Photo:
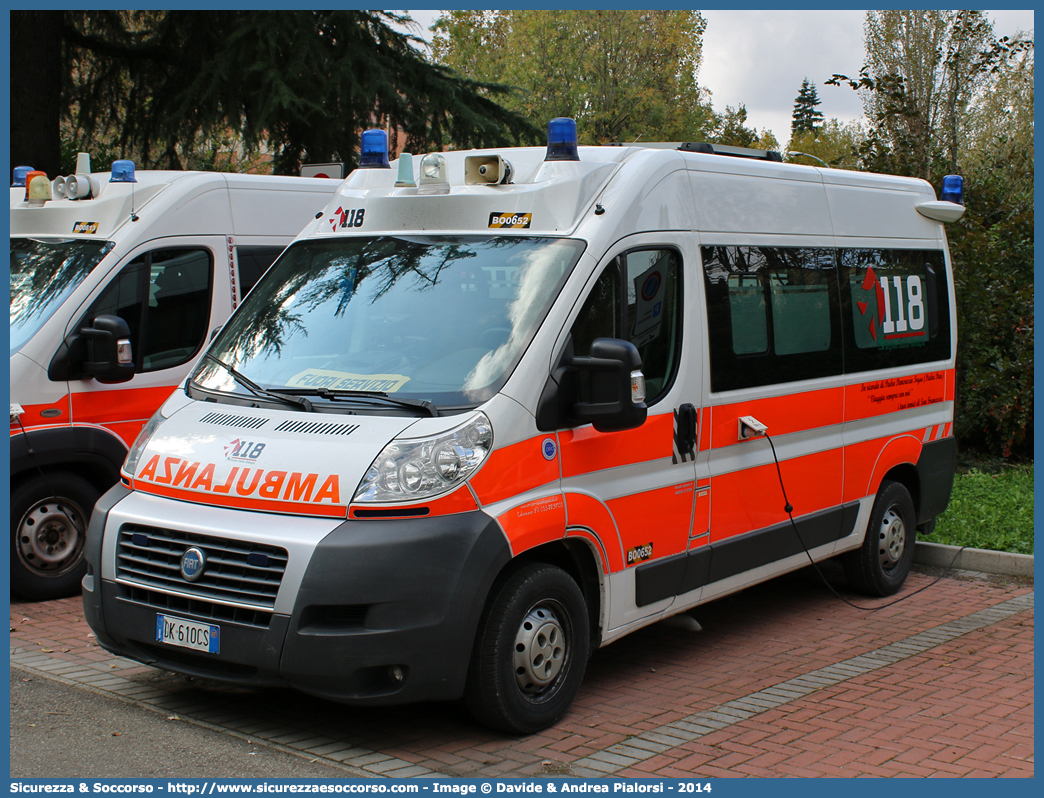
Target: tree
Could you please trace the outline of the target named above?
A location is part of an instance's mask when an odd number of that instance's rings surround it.
[[[857,80],[835,74],[827,83],[833,86],[845,82],[860,92],[871,129],[865,145],[865,158],[870,168],[929,178],[935,161],[945,158],[950,172],[960,172],[961,147],[967,142],[962,128],[967,110],[987,92],[998,67],[1025,49],[1027,41],[995,40],[992,27],[981,11],[891,11],[868,12],[864,26],[867,60]]]
[[[581,143],[598,143],[635,140],[699,140],[714,123],[706,92],[698,87],[697,74],[702,56],[702,36],[706,23],[698,12],[688,11],[452,11],[439,18],[434,27],[433,58],[472,79],[516,86],[521,92],[504,98],[505,105],[541,127],[557,115],[576,118]]]
[[[464,79],[424,59],[412,45],[417,39],[390,26],[409,19],[382,11],[219,11],[130,12],[126,11],[47,12],[49,25],[60,24],[63,51],[57,62],[68,66],[61,84],[48,88],[56,96],[60,90],[72,134],[87,138],[103,133],[113,137],[118,149],[136,155],[142,165],[181,168],[189,154],[205,148],[215,139],[231,134],[250,150],[266,144],[273,150],[275,171],[295,174],[302,160],[355,162],[359,133],[364,127],[381,126],[402,133],[407,147],[417,152],[453,144],[464,146],[498,146],[539,136],[539,131],[494,101],[508,92],[506,87]],[[39,58],[12,61],[12,86],[34,78]],[[57,120],[34,124],[30,130],[49,135]],[[12,159],[19,162],[25,138],[12,139]]]
[[[796,152],[805,153],[826,162],[831,168],[856,169],[859,165],[859,147],[865,136],[865,132],[858,123],[843,124],[833,117],[814,131],[793,134],[787,146],[786,160],[798,163],[811,163],[808,159],[791,155]]]
[[[823,124],[824,116],[816,107],[821,103],[816,90],[815,84],[809,82],[807,76],[803,81],[794,105],[791,132],[792,136],[801,134],[810,133],[814,136]]]
[[[53,175],[58,173],[59,163],[61,102],[60,93],[62,74],[62,27],[59,13],[44,11],[11,11],[10,16],[11,49],[10,54],[12,67],[10,128],[11,142],[11,166],[28,165]]]
[[[727,105],[724,112],[715,115],[715,126],[707,135],[706,140],[711,143],[755,149],[761,149],[777,151],[781,148],[773,133],[766,128],[759,134],[756,129],[746,127],[745,123],[749,114],[744,104],[739,104],[736,108]]]

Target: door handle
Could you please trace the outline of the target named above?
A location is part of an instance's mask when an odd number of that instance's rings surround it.
[[[697,439],[697,425],[698,413],[695,407],[688,402],[675,409],[674,414],[674,441],[672,462],[675,464],[688,461],[695,460],[695,447]]]

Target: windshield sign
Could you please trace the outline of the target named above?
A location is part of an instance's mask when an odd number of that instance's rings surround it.
[[[409,237],[355,238],[299,242],[289,248],[253,290],[216,339],[211,353],[238,373],[266,389],[346,404],[356,412],[362,407],[402,410],[403,404],[376,403],[365,399],[366,392],[432,403],[437,406],[472,406],[491,397],[509,377],[583,250],[583,242],[564,239],[509,237]],[[203,359],[192,380],[206,389],[242,395],[246,389],[212,359]]]
[[[114,246],[112,242],[69,239],[44,239],[12,238],[11,243],[10,281],[10,348],[12,356],[26,343]]]

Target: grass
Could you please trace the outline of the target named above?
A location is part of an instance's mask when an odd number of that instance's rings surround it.
[[[1033,514],[1034,502],[1033,479],[1033,463],[1012,464],[997,458],[965,457],[959,463],[949,507],[939,518],[934,533],[921,539],[930,542],[1026,554],[1034,554],[1034,533]]]

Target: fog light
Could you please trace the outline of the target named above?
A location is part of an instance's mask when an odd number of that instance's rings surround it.
[[[402,683],[405,678],[405,674],[401,666],[392,666],[389,670],[389,674],[392,680],[397,683]]]

